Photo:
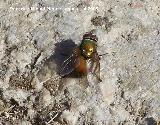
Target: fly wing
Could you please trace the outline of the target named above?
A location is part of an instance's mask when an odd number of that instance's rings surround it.
[[[100,59],[98,53],[96,52],[93,57],[91,67],[91,69],[90,69],[92,73],[96,76],[99,82],[101,82],[102,81],[100,77]]]
[[[79,65],[79,61],[77,57],[78,57],[77,46],[73,51],[71,55],[65,60],[63,62],[61,66],[60,74],[61,76],[65,76],[69,74],[74,71],[75,68]]]

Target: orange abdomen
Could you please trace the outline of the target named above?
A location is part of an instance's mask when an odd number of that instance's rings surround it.
[[[85,58],[82,56],[80,56],[79,59],[79,63],[76,67],[76,69],[75,69],[78,74],[82,75],[86,75],[87,73],[87,64]]]

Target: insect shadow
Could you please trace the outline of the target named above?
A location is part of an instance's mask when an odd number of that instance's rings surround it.
[[[73,41],[72,39],[68,39],[66,40],[62,40],[62,41],[55,44],[55,53],[52,55],[55,63],[56,63],[57,67],[56,71],[59,75],[60,73],[60,72],[62,68],[62,66],[61,68],[63,62],[72,54],[73,49],[77,46]],[[74,73],[72,71],[71,73],[65,76],[66,77],[75,77]],[[69,67],[68,70],[69,70],[74,67]],[[68,72],[67,70],[63,72]]]
[[[55,44],[55,53],[53,54],[53,58],[56,65],[57,65],[57,70],[56,68],[57,73],[61,76],[61,78],[59,82],[59,86],[58,90],[62,91],[65,87],[66,83],[71,83],[66,81],[70,80],[67,78],[78,78],[77,80],[79,81],[77,81],[82,87],[83,88],[87,88],[88,86],[88,81],[86,76],[80,75],[76,72],[74,62],[76,60],[75,57],[72,61],[72,59],[68,62],[72,62],[71,63],[67,63],[67,68],[64,68],[66,69],[62,71],[63,66],[62,65],[66,60],[70,59],[70,58],[73,53],[73,52],[78,45],[74,43],[71,39],[67,39],[69,40],[64,40]]]

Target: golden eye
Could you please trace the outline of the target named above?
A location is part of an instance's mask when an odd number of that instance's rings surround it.
[[[93,52],[93,48],[90,48],[89,51],[92,52]]]

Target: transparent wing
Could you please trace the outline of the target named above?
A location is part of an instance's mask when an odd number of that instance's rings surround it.
[[[97,51],[94,55],[93,59],[92,60],[91,69],[92,73],[96,76],[98,81],[101,82],[102,81],[100,77],[100,59],[98,54]]]
[[[61,76],[64,76],[69,74],[74,71],[74,70],[79,64],[79,62],[77,58],[78,57],[77,53],[77,49],[74,49],[72,54],[65,60],[63,62],[61,66],[60,73]]]

